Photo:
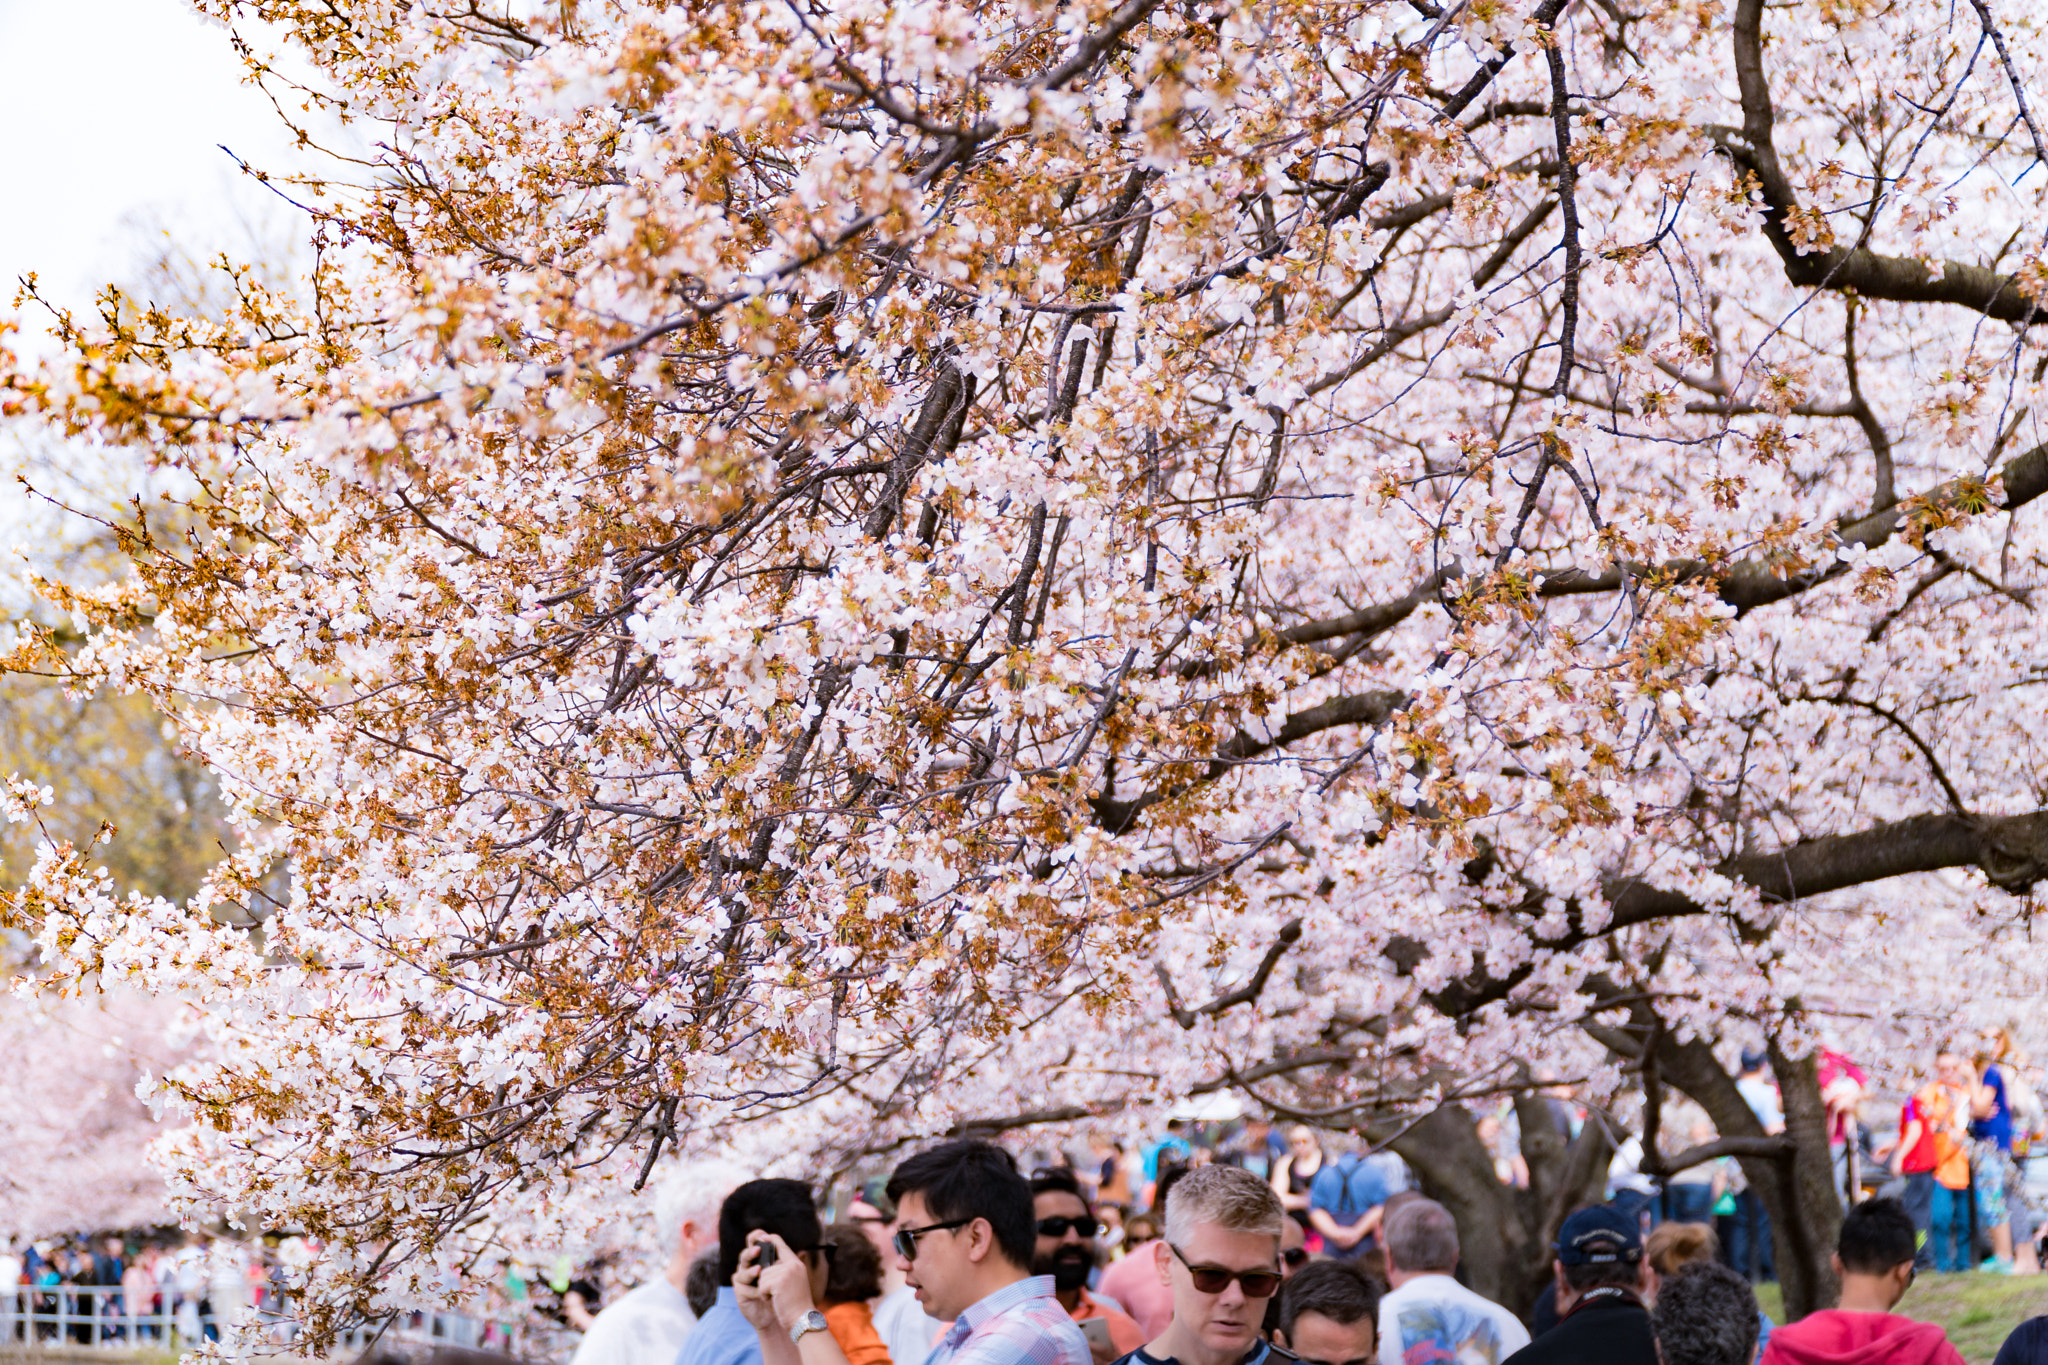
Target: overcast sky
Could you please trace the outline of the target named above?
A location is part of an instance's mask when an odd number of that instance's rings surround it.
[[[142,218],[170,227],[198,247],[198,256],[235,241],[233,200],[248,202],[266,192],[245,182],[219,143],[254,163],[278,167],[289,143],[266,99],[240,81],[242,70],[222,29],[196,18],[182,0],[0,0],[0,129],[6,130],[0,178],[0,305],[13,296],[15,278],[34,270],[51,295],[73,303],[86,303],[96,285],[126,272],[141,248],[127,219]]]

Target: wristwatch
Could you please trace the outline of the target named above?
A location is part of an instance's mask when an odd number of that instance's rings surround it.
[[[798,1319],[789,1332],[792,1343],[799,1344],[804,1336],[809,1333],[828,1330],[828,1323],[823,1314],[814,1308]]]

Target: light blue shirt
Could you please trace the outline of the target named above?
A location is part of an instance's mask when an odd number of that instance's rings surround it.
[[[686,1340],[675,1360],[675,1365],[763,1365],[757,1332],[738,1309],[735,1290],[729,1285],[718,1288],[716,1305],[701,1318]]]

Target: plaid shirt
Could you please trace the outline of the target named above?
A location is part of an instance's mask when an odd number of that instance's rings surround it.
[[[1092,1356],[1084,1335],[1055,1297],[1052,1276],[1039,1276],[1019,1281],[988,1296],[966,1309],[933,1348],[924,1365],[1092,1365]]]

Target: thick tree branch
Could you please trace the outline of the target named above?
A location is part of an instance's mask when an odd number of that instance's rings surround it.
[[[2048,810],[2006,817],[1975,817],[1950,813],[1923,815],[1875,825],[1863,830],[1802,841],[1773,852],[1726,859],[1712,870],[1755,889],[1765,904],[1775,905],[1913,873],[1975,866],[2000,888],[2019,895],[2048,877]],[[1680,892],[1652,886],[1637,876],[1610,876],[1600,887],[1610,913],[1603,921],[1587,921],[1576,902],[1569,906],[1569,926],[1556,936],[1530,936],[1546,957],[1630,927],[1709,913],[1709,907]],[[1470,972],[1425,996],[1432,1008],[1450,1017],[1461,1017],[1508,998],[1534,970],[1526,963],[1496,976],[1479,957]],[[1386,945],[1385,955],[1400,974],[1411,974],[1432,954],[1428,944],[1398,935]],[[1535,889],[1518,909],[1533,919],[1545,898]]]
[[[1999,320],[2022,324],[2041,318],[2045,311],[2023,293],[2017,278],[1980,266],[1944,260],[1940,275],[1918,259],[1882,256],[1861,246],[1805,249],[1794,238],[1790,224],[1803,214],[1798,198],[1778,158],[1773,141],[1774,111],[1762,55],[1762,19],[1766,0],[1738,0],[1732,27],[1735,62],[1744,121],[1741,130],[1712,130],[1723,149],[1755,178],[1765,204],[1763,227],[1791,282],[1800,287],[1854,292],[1863,297],[1905,302],[1952,303]]]

